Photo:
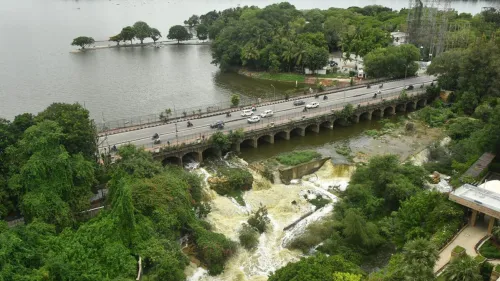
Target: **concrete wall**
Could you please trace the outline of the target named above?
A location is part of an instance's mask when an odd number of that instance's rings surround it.
[[[329,157],[321,159],[312,161],[302,164],[297,165],[293,167],[285,169],[281,169],[279,170],[280,174],[280,177],[283,183],[288,184],[289,184],[292,179],[296,179],[300,178],[305,175],[310,174],[318,170],[325,162],[330,160],[332,158]]]

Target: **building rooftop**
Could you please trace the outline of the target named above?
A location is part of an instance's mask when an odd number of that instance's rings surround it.
[[[462,175],[462,177],[467,176],[471,177],[476,178],[482,173],[493,160],[495,157],[495,155],[491,153],[485,153]]]
[[[492,211],[494,211],[488,215],[493,215],[498,218],[500,215],[500,181],[491,181],[477,187],[469,184],[465,184],[458,188],[450,194],[450,200],[454,201],[460,204],[477,210],[479,208],[486,208]]]

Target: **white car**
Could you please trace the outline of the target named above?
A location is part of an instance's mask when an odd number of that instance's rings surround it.
[[[310,109],[312,108],[316,108],[320,105],[319,104],[318,102],[313,102],[308,104],[307,103],[306,108]]]
[[[258,116],[251,116],[251,117],[247,119],[248,123],[255,123],[259,122],[261,118]]]
[[[253,111],[251,110],[243,110],[241,114],[242,117],[251,116],[253,115]]]
[[[265,110],[264,112],[259,115],[263,118],[268,117],[270,117],[274,115],[274,114],[272,110]]]

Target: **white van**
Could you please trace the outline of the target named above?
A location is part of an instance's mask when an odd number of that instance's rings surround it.
[[[243,110],[241,114],[242,117],[251,116],[253,115],[253,111],[248,109],[247,110]]]
[[[274,114],[272,110],[265,110],[264,112],[260,114],[262,118],[274,116],[272,115]]]

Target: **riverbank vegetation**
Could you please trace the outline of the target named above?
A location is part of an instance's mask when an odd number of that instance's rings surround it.
[[[0,217],[9,221],[22,216],[25,223],[9,228],[5,222],[0,223],[1,258],[0,263],[0,280],[135,280],[140,258],[144,277],[150,280],[185,280],[184,269],[191,259],[206,267],[210,274],[219,274],[224,268],[224,262],[236,251],[236,243],[217,233],[211,232],[209,224],[201,220],[209,210],[203,201],[203,194],[200,178],[179,167],[163,167],[147,152],[130,145],[121,146],[113,165],[109,155],[101,155],[102,163],[97,164],[97,140],[94,127],[87,110],[80,105],[54,104],[37,115],[23,114],[15,117],[14,121],[0,120]],[[189,249],[190,259],[182,250],[178,242],[182,236]],[[101,196],[91,202],[91,198],[99,189]]]
[[[281,164],[289,166],[293,166],[308,162],[315,159],[319,159],[321,156],[321,154],[315,151],[303,150],[305,151],[295,151],[291,152],[283,153],[277,156],[276,159]]]

